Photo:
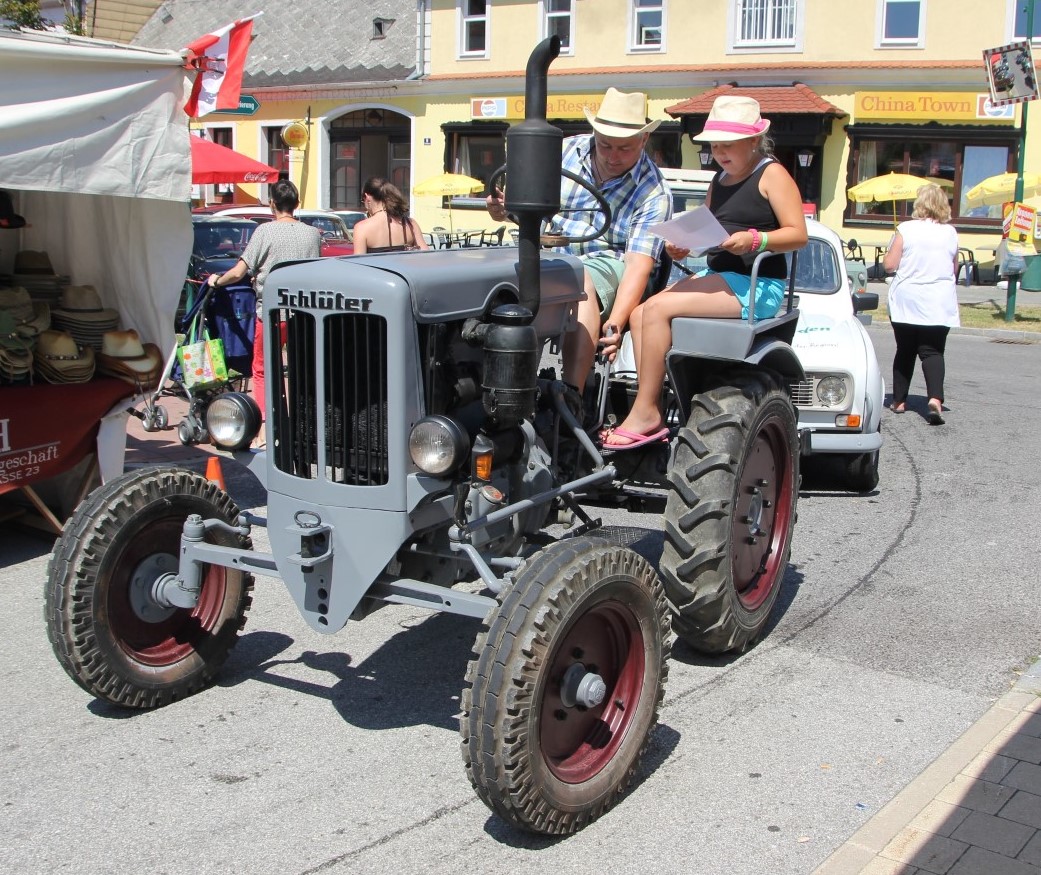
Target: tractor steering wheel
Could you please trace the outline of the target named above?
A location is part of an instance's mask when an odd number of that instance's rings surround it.
[[[597,203],[596,209],[560,207],[556,214],[566,216],[573,213],[593,213],[590,233],[579,236],[568,236],[560,234],[543,234],[540,238],[541,245],[554,247],[565,246],[570,244],[590,242],[604,235],[610,225],[611,217],[610,205],[592,184],[569,170],[561,169],[561,175],[570,180],[593,196]],[[489,191],[494,192],[497,188],[505,193],[505,176],[506,166],[504,165],[492,174],[489,184]],[[596,222],[597,216],[601,219],[600,224]],[[507,215],[515,221],[515,217]]]

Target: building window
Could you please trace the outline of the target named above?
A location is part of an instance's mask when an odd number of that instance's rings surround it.
[[[560,38],[561,46],[560,55],[574,55],[574,49],[572,41],[574,25],[574,0],[540,0],[540,17],[543,29],[543,38],[556,35]]]
[[[261,158],[262,162],[280,171],[280,178],[288,178],[289,166],[289,159],[288,150],[283,141],[281,135],[282,125],[262,128],[263,142],[262,154]],[[266,203],[270,196],[270,188],[269,184],[262,184],[259,201]]]
[[[630,50],[663,52],[665,48],[664,34],[665,30],[665,0],[632,0],[631,13]]]
[[[495,171],[505,165],[505,134],[509,126],[501,122],[449,123],[443,126],[446,142],[445,165],[449,172],[462,174],[481,180],[484,185],[483,189],[470,195],[452,198],[452,206],[485,208],[485,192]]]
[[[967,127],[956,133],[916,131],[897,125],[890,131],[882,131],[887,126],[875,126],[877,132],[868,130],[862,134],[851,130],[854,165],[849,185],[892,172],[909,174],[934,181],[946,191],[951,202],[952,222],[967,230],[997,230],[1001,223],[1001,207],[969,207],[964,202],[964,195],[984,178],[1009,171],[1015,159],[1015,133],[985,129],[973,130]],[[890,229],[895,221],[903,221],[911,217],[914,200],[848,204],[846,220],[858,224],[876,224]]]
[[[395,19],[390,19],[377,17],[373,19],[373,30],[372,39],[382,39],[386,38],[387,34]]]
[[[801,51],[805,0],[732,0],[732,15],[728,24],[730,50],[764,50]]]
[[[925,0],[879,0],[878,19],[878,30],[876,46],[880,48],[894,47],[899,48],[923,48],[925,44]]]
[[[487,57],[489,41],[489,23],[488,0],[458,0],[459,4],[460,36],[460,57]]]
[[[1012,31],[1011,38],[1021,40],[1026,38],[1027,22],[1027,9],[1026,4],[1029,0],[1007,0],[1011,8],[1010,15],[1012,22]],[[1034,4],[1033,15],[1033,33],[1031,38],[1034,43],[1041,41],[1041,0],[1032,0]]]

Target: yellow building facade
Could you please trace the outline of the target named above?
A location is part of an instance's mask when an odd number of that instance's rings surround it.
[[[969,208],[962,197],[979,179],[1015,168],[1022,131],[1022,106],[995,106],[990,101],[983,51],[1026,37],[1023,0],[683,0],[421,0],[417,5],[420,62],[412,78],[390,83],[252,90],[235,115],[213,114],[198,122],[220,142],[268,163],[281,162],[301,188],[305,206],[351,209],[360,204],[360,184],[371,174],[387,175],[409,194],[416,182],[447,170],[486,179],[504,160],[504,134],[523,115],[524,71],[531,49],[549,33],[563,37],[563,51],[550,68],[548,117],[568,134],[588,131],[582,107],[594,109],[608,86],[648,93],[650,118],[665,119],[651,143],[654,159],[672,166],[699,167],[701,156],[687,135],[701,128],[711,95],[724,88],[763,97],[764,115],[771,118],[778,157],[795,176],[810,210],[843,237],[882,241],[892,231],[894,211],[905,217],[909,203],[850,204],[845,189],[856,182],[893,170],[938,179],[951,191],[955,221],[966,248],[993,245],[1000,233],[1000,207]],[[441,198],[412,197],[413,212],[423,226],[489,227],[479,197],[453,199],[451,216]],[[283,126],[304,120],[310,136],[302,149],[287,149],[279,136]],[[1039,135],[1028,125],[1026,170],[1041,173]],[[241,186],[235,200],[263,196],[262,186]],[[228,197],[215,189],[197,192],[207,202]],[[1041,9],[1033,27],[1041,30]]]

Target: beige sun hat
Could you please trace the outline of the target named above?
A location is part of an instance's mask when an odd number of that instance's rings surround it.
[[[41,333],[38,339],[35,360],[36,373],[49,383],[80,383],[87,382],[93,377],[95,368],[95,357],[93,348],[89,346],[79,346],[71,335],[58,330],[48,330]]]
[[[63,290],[60,305],[52,314],[56,321],[72,322],[86,324],[118,322],[119,314],[117,310],[103,307],[101,297],[93,285],[70,285]]]
[[[133,329],[122,331],[108,331],[103,336],[102,350],[97,356],[97,370],[101,373],[121,379],[133,385],[143,387],[150,386],[156,382],[163,364],[161,352],[155,344],[142,344],[137,331]]]
[[[605,136],[617,138],[627,138],[654,131],[660,125],[660,120],[652,121],[646,116],[647,97],[643,92],[624,93],[612,87],[607,90],[598,110],[595,114],[586,107],[582,107],[588,121],[595,131]]]
[[[715,98],[702,133],[691,138],[695,141],[704,142],[730,142],[762,135],[770,128],[770,121],[762,118],[758,101],[749,97],[738,95],[721,95]]]

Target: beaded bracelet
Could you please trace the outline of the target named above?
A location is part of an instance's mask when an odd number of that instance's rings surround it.
[[[749,228],[748,231],[752,238],[752,242],[751,251],[758,251],[761,243],[761,236],[759,231],[754,228]]]
[[[765,251],[767,249],[768,241],[768,235],[765,231],[761,235],[761,240],[759,245],[756,251],[759,252]]]

